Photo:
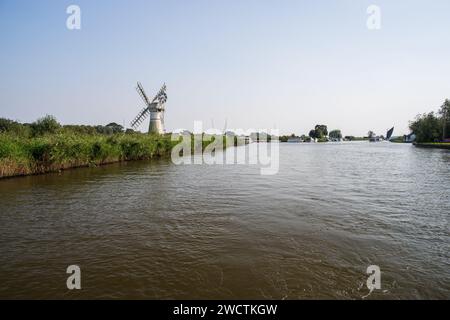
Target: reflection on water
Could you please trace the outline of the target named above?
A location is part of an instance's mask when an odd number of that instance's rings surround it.
[[[314,298],[360,298],[367,294],[365,270],[371,264],[380,266],[382,274],[382,290],[373,293],[369,298],[450,298],[449,224],[450,204],[450,152],[442,150],[417,149],[409,145],[382,143],[345,143],[341,144],[284,144],[280,146],[280,172],[274,176],[261,176],[257,166],[211,166],[203,165],[175,166],[167,160],[125,163],[97,168],[72,170],[57,174],[12,179],[0,181],[0,298],[128,298],[157,299],[190,298],[194,299],[247,298],[291,299]],[[80,265],[82,272],[82,291],[66,290],[66,267],[73,264]]]

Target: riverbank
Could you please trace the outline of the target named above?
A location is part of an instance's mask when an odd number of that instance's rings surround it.
[[[450,143],[446,143],[442,142],[443,143],[415,143],[413,144],[417,147],[424,148],[434,148],[445,149],[449,149],[450,151]]]
[[[161,136],[137,133],[129,134],[97,135],[61,133],[39,137],[27,138],[6,134],[0,134],[0,178],[39,174],[59,171],[73,168],[103,165],[118,162],[134,160],[146,160],[160,157],[169,156],[173,146],[178,142],[171,141],[170,135]]]
[[[163,135],[138,133],[90,134],[83,134],[67,131],[53,134],[48,134],[38,137],[18,136],[7,133],[0,134],[0,179],[21,176],[42,174],[83,167],[92,167],[127,161],[148,160],[165,157],[170,157],[173,147],[181,141],[182,137],[172,142],[172,134]],[[196,140],[191,135],[191,153],[199,149],[203,150],[215,140],[213,136],[205,136],[198,138],[202,146],[195,147]],[[237,137],[232,137],[231,145],[246,144],[245,140],[238,142]],[[225,136],[221,147],[225,148],[229,145]]]

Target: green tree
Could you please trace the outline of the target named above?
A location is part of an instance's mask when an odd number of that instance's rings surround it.
[[[313,139],[318,138],[316,136],[316,132],[313,128],[311,131],[310,129],[309,136],[309,137]]]
[[[100,125],[96,125],[95,128],[96,132],[103,135],[112,135],[114,133],[112,127],[104,126]]]
[[[439,113],[441,117],[442,125],[442,136],[443,140],[447,138],[449,136],[450,120],[450,100],[446,99],[444,103],[440,108]]]
[[[119,133],[123,132],[124,129],[123,126],[120,125],[114,122],[107,124],[106,127],[111,128],[113,133]]]
[[[61,127],[61,126],[58,122],[55,117],[50,115],[46,115],[45,117],[41,118],[34,122],[30,125],[32,135],[35,136],[39,136],[47,134],[53,134],[57,132]]]
[[[92,135],[97,133],[97,132],[94,126],[84,125],[64,125],[63,127],[63,131],[66,133],[84,134],[88,134]]]
[[[327,136],[328,136],[328,132],[327,127],[326,125],[316,125],[315,128],[315,132],[316,138],[321,139]]]
[[[368,131],[368,138],[372,138],[375,137],[375,133],[372,131]]]
[[[287,142],[288,138],[287,136],[283,135],[281,136],[279,136],[279,141],[282,142]]]
[[[342,139],[342,134],[340,130],[336,129],[337,130],[333,130],[329,133],[329,137],[335,139]]]
[[[442,119],[437,116],[434,112],[431,112],[427,114],[418,115],[414,121],[410,122],[409,126],[411,131],[416,135],[416,141],[420,143],[425,142],[432,142],[439,141],[442,136]]]

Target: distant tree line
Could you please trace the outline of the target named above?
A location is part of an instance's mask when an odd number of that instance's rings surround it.
[[[282,142],[287,142],[290,140],[288,139],[294,138],[299,139],[304,142],[310,142],[311,140],[311,138],[310,137],[303,134],[304,135],[299,136],[293,133],[290,135],[285,135],[279,136],[279,141]]]
[[[304,135],[299,136],[293,133],[290,135],[283,135],[279,137],[280,142],[288,142],[289,139],[294,138],[299,139],[304,142],[309,142],[313,140],[320,142],[324,142],[329,141],[329,138],[334,140],[335,139],[339,140],[344,138],[343,137],[341,130],[337,129],[329,131],[328,133],[328,129],[327,125],[317,124],[315,128],[310,131],[308,135],[302,134]],[[352,140],[351,138],[347,140]]]
[[[130,129],[124,130],[124,127],[114,122],[104,125],[98,125],[94,126],[90,125],[61,125],[54,116],[48,115],[39,119],[32,123],[21,123],[8,119],[0,118],[0,133],[11,133],[20,136],[39,137],[47,134],[64,133],[69,133],[88,134],[92,135],[96,134],[105,135],[112,135],[118,133],[134,133],[134,130]]]

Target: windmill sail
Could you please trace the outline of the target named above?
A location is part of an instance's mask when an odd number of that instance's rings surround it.
[[[150,106],[150,102],[140,82],[138,82],[137,85],[136,89],[138,93],[139,94],[146,105],[148,107]]]
[[[141,111],[135,118],[131,123],[131,126],[135,129],[147,118],[150,112],[149,108],[147,107],[141,110]]]
[[[386,140],[389,140],[392,136],[394,129],[394,127],[393,127],[389,130],[388,131],[386,135]]]
[[[155,97],[152,102],[158,101],[160,104],[164,104],[167,100],[167,95],[165,91],[166,91],[166,84],[164,84],[159,91]]]

